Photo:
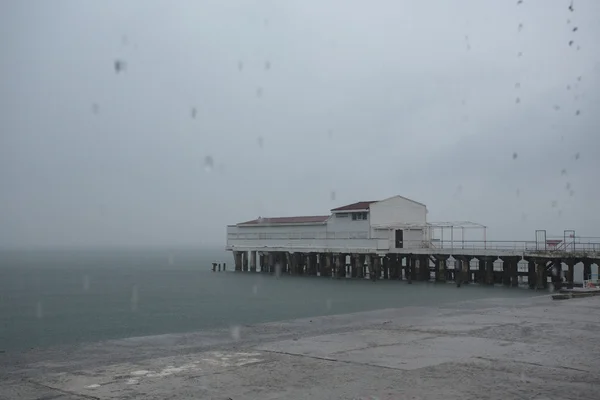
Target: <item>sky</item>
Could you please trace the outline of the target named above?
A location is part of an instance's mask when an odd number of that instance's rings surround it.
[[[6,0],[0,6],[0,247],[127,246],[225,246],[226,225],[259,217],[327,214],[331,208],[358,201],[382,199],[398,194],[428,204],[430,221],[467,220],[488,225],[488,239],[534,240],[536,229],[546,229],[549,235],[562,235],[567,228],[582,236],[600,236],[600,52],[596,51],[600,28],[600,1],[576,0],[569,11],[570,0],[504,1],[487,0],[375,1],[148,1],[38,1]]]

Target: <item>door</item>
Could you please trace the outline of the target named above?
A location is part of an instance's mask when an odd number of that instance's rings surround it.
[[[403,230],[399,229],[397,230],[395,230],[395,247],[398,248],[403,248]]]

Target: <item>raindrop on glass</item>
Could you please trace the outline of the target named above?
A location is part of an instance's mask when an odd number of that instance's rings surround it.
[[[270,61],[266,61],[264,67],[265,70],[269,70],[271,68],[271,64]]]
[[[520,195],[520,189],[517,189],[516,192],[516,196],[519,197]]]
[[[574,190],[570,190],[569,193],[569,194],[571,197],[574,196],[574,192],[575,194]]]
[[[518,81],[515,85],[515,88],[518,88],[516,89],[520,88],[520,84]]]
[[[257,139],[258,146],[261,148],[263,148],[264,141],[262,137],[263,136],[259,136]]]
[[[191,113],[190,113],[192,118],[195,119],[197,114],[197,110],[194,106],[192,109],[191,107]]]
[[[238,61],[238,70],[241,71],[243,70],[244,65],[242,61]]]
[[[208,155],[210,156],[206,156],[204,160],[204,167],[206,172],[211,172],[214,166],[214,161],[212,157],[212,156]]]
[[[577,116],[581,115],[580,114],[580,110],[577,110],[575,114]]]
[[[573,12],[574,11],[573,2],[572,0],[568,8],[570,12]]]
[[[256,97],[261,98],[263,94],[263,90],[262,87],[258,87],[256,90]]]
[[[230,328],[230,334],[232,339],[236,341],[239,341],[241,337],[241,330],[239,326],[235,325]]]
[[[138,293],[138,289],[137,285],[133,285],[132,288],[130,304],[131,302],[131,311],[133,312],[137,311],[139,298]]]
[[[517,5],[519,5],[523,3],[523,0],[518,0],[517,3]]]
[[[515,151],[512,155],[513,160],[517,159],[518,157],[518,155]]]
[[[99,110],[99,105],[97,103],[93,103],[92,106],[92,111],[94,114],[98,114]]]
[[[570,190],[571,188],[571,184],[568,182],[567,182],[565,187],[566,187],[567,190]]]
[[[331,191],[330,194],[330,199],[333,201],[337,200],[336,199],[336,193],[335,191]]]
[[[43,318],[43,309],[41,301],[38,301],[36,304],[36,317],[39,319]]]
[[[571,86],[569,85],[567,85],[566,89],[569,90],[571,90]]]
[[[515,101],[517,105],[518,104],[520,103],[520,99],[518,96]]]
[[[554,105],[553,109],[556,111],[560,110],[560,106],[558,105]]]
[[[567,173],[567,171],[564,167],[561,171],[561,175],[566,175]]]
[[[523,28],[523,24],[521,22],[518,26],[518,32],[521,32]]]
[[[117,74],[125,70],[126,69],[126,65],[125,61],[121,60],[115,60],[114,63],[114,67],[115,71]]]
[[[574,42],[575,41],[571,40],[569,42],[569,46],[572,46]]]
[[[554,199],[551,203],[551,207],[554,208],[556,208],[558,204],[559,203],[555,200]]]
[[[522,57],[523,53],[522,52],[518,52],[517,55],[518,57]]]
[[[574,32],[576,32],[578,29],[578,27],[575,27],[571,30]]]

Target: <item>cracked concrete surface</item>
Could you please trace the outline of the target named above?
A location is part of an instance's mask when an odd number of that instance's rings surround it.
[[[438,307],[411,307],[236,327],[236,336],[226,329],[184,334],[155,336],[35,350],[30,352],[0,354],[0,399],[57,399],[421,399],[600,399],[600,297],[554,302],[547,296],[526,299],[491,299],[449,304]]]

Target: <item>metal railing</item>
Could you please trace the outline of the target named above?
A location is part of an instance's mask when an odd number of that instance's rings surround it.
[[[370,239],[374,241],[387,241],[391,250],[396,249],[424,248],[446,250],[495,250],[550,253],[555,252],[565,253],[580,252],[600,252],[600,238],[584,238],[574,237],[567,243],[559,243],[554,246],[546,245],[540,248],[540,243],[535,241],[469,240],[442,240],[438,239],[426,240],[408,240],[397,242],[391,237],[369,238],[369,231],[343,232],[279,232],[227,233],[228,241],[242,240],[247,241],[285,241],[291,245],[296,241],[311,241],[311,245],[319,245],[319,241],[326,242],[330,240],[361,240]],[[553,243],[553,239],[548,239],[547,242]]]

